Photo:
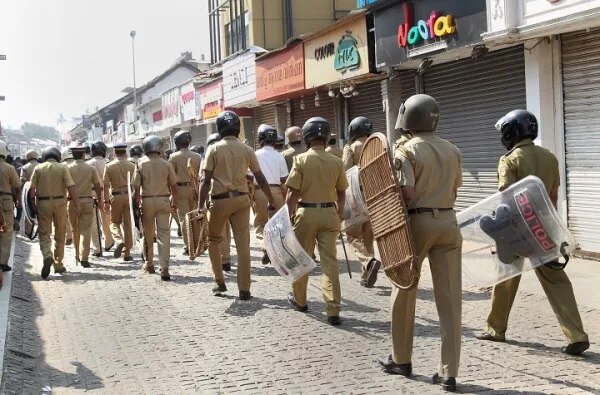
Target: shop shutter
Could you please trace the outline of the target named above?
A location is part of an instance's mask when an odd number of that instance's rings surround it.
[[[206,148],[206,144],[208,136],[207,127],[206,125],[201,125],[199,126],[194,126],[190,128],[190,133],[192,137],[192,141],[191,146],[202,146]]]
[[[451,62],[432,67],[424,76],[425,92],[436,99],[440,105],[439,135],[449,140],[458,146],[463,156],[463,186],[459,189],[456,209],[464,209],[497,192],[497,165],[500,158],[506,151],[500,141],[500,136],[494,126],[497,120],[511,110],[526,107],[524,51],[522,45],[510,48],[488,53],[484,60],[476,62],[470,59]]]
[[[377,132],[386,133],[387,129],[386,124],[386,114],[384,110],[382,102],[381,81],[373,81],[356,87],[356,89],[360,94],[349,99],[348,108],[350,121],[356,117],[360,116],[364,116],[370,119],[373,124],[373,130]]]
[[[306,121],[312,117],[322,117],[329,121],[331,132],[339,135],[336,125],[336,121],[335,99],[327,95],[327,93],[320,92],[320,106],[315,108],[314,101],[314,94],[304,98],[304,109],[301,108],[302,99],[296,99],[292,101],[292,124],[297,126],[302,127]]]
[[[257,150],[259,148],[258,143],[258,139],[257,132],[259,125],[263,124],[267,124],[275,127],[276,121],[276,104],[269,104],[258,107],[254,109],[254,120],[253,118],[254,129],[253,133],[254,137],[254,145]]]
[[[562,36],[562,57],[565,136],[568,225],[579,243],[580,248],[587,251],[600,252],[600,170],[598,162],[600,156],[600,48],[597,44],[600,39],[600,29],[589,32],[582,31]]]

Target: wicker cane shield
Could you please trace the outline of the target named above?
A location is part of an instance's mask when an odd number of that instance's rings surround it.
[[[185,224],[187,227],[187,244],[189,247],[189,256],[190,260],[195,260],[195,258],[207,250],[208,246],[208,223],[206,215],[201,214],[198,210],[194,210],[186,214],[186,219]]]
[[[381,133],[375,133],[370,136],[365,143],[360,158],[359,175],[375,239],[376,239],[385,273],[393,284],[402,289],[410,289],[417,285],[419,274],[417,269],[418,259],[414,251],[414,244],[410,227],[407,209],[399,189],[395,173],[392,166],[390,149],[385,135]]]

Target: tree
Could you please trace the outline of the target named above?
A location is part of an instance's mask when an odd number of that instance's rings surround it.
[[[45,126],[33,123],[26,122],[22,124],[21,129],[22,133],[27,137],[31,139],[32,138],[46,139],[58,141],[61,139],[60,132],[56,128],[49,126]]]

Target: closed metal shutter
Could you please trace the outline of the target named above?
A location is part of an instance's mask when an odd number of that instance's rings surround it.
[[[500,158],[506,151],[500,141],[500,136],[494,126],[497,120],[511,110],[526,107],[524,51],[522,45],[488,53],[483,61],[476,62],[470,59],[452,62],[432,67],[424,76],[425,91],[439,102],[440,110],[440,119],[437,134],[458,146],[463,156],[463,186],[459,189],[456,209],[464,209],[495,193],[498,185],[497,172],[497,165]]]
[[[356,117],[361,116],[367,117],[372,122],[374,131],[383,133],[385,134],[387,129],[386,124],[386,115],[382,102],[381,81],[374,81],[355,87],[359,94],[349,99],[348,108],[350,121]]]
[[[267,124],[275,127],[276,121],[276,104],[268,104],[260,107],[254,108],[254,116],[253,120],[254,128],[253,134],[254,138],[254,144],[255,150],[259,148],[257,131],[259,126],[262,124]]]
[[[302,99],[296,99],[292,101],[292,124],[297,126],[302,127],[307,120],[313,117],[323,117],[329,122],[332,134],[337,134],[339,135],[337,131],[336,120],[335,99],[328,96],[326,92],[324,93],[320,92],[320,106],[316,107],[315,106],[314,94],[304,98],[304,109],[301,108]]]
[[[600,252],[600,170],[598,162],[600,156],[600,48],[597,44],[600,39],[600,30],[588,32],[578,32],[562,36],[562,64],[563,76],[566,170],[568,225],[579,243],[580,248],[587,251]]]
[[[202,146],[206,148],[206,144],[208,136],[207,129],[206,125],[201,125],[199,126],[194,126],[190,128],[190,133],[192,137],[192,141],[191,146]]]

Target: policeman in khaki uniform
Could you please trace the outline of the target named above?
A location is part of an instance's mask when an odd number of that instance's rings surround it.
[[[322,291],[329,323],[336,326],[342,324],[339,316],[341,300],[341,293],[336,242],[341,230],[341,222],[345,201],[345,191],[348,186],[348,181],[340,158],[325,152],[325,148],[330,136],[329,123],[324,119],[317,116],[308,120],[303,127],[303,139],[309,151],[295,157],[291,172],[286,183],[289,190],[286,201],[290,213],[296,237],[307,253],[312,254],[317,243],[321,260],[322,282]],[[293,283],[293,292],[288,295],[288,300],[295,309],[303,312],[307,310],[307,289],[309,276],[307,275]]]
[[[186,130],[181,130],[174,135],[174,142],[178,150],[169,156],[169,161],[174,169],[177,176],[177,213],[183,233],[185,246],[184,255],[189,255],[189,247],[187,244],[187,227],[185,222],[186,214],[193,210],[197,207],[196,193],[189,172],[188,166],[191,165],[193,169],[200,169],[202,158],[199,154],[192,152],[189,148],[192,138],[190,132]]]
[[[155,223],[158,247],[159,261],[161,269],[161,280],[166,281],[170,280],[169,266],[170,250],[170,230],[169,225],[170,213],[177,209],[177,177],[173,168],[167,161],[161,158],[163,147],[163,141],[157,136],[149,136],[144,139],[143,145],[146,156],[137,162],[132,183],[135,189],[135,202],[141,207],[144,236],[145,256],[146,261],[143,270],[150,274],[154,274],[153,254],[153,241],[155,234]]]
[[[435,134],[439,117],[438,103],[430,96],[422,94],[412,96],[402,105],[400,113],[402,129],[411,131],[414,137],[396,150],[394,157],[395,166],[400,173],[401,192],[407,205],[416,254],[419,258],[419,269],[424,259],[428,258],[432,277],[435,300],[439,316],[441,339],[441,360],[438,370],[433,376],[433,383],[441,384],[445,391],[455,391],[460,358],[461,338],[461,312],[462,302],[461,269],[462,236],[458,227],[454,206],[458,189],[462,183],[462,159],[458,148]],[[387,373],[408,376],[412,374],[412,351],[417,287],[406,291],[395,287],[392,294],[392,354],[378,361]]]
[[[82,267],[89,268],[90,264],[88,260],[90,249],[90,244],[92,219],[94,214],[94,199],[93,190],[97,196],[101,196],[100,180],[94,167],[85,162],[85,146],[73,147],[70,149],[75,160],[71,163],[66,165],[75,184],[74,188],[77,192],[79,199],[79,206],[75,205],[71,199],[68,203],[68,217],[71,225],[76,253],[76,260],[80,262]]]
[[[13,192],[16,197],[16,201],[17,207],[20,207],[20,195],[21,185],[19,177],[14,167],[6,162],[9,151],[7,145],[4,141],[0,141],[0,201],[2,213],[4,218],[6,230],[0,234],[0,269],[2,272],[12,270],[8,263],[12,245],[12,239],[14,223],[14,210],[15,204],[13,198]]]
[[[75,161],[72,152],[70,148],[63,148],[61,155],[61,163],[63,163],[67,166]],[[65,245],[71,245],[73,241],[73,233],[71,223],[69,217],[69,210],[67,210],[66,231],[66,238]],[[89,146],[85,146],[86,150]]]
[[[348,241],[355,254],[362,263],[361,286],[371,288],[376,284],[378,271],[382,263],[374,257],[374,240],[373,229],[369,220],[365,223],[346,230]],[[371,133],[373,128],[371,121],[365,117],[357,117],[351,121],[348,127],[348,134],[350,142],[344,146],[342,159],[346,170],[359,165],[361,153],[365,142]]]
[[[216,122],[218,132],[222,139],[208,148],[205,159],[203,175],[200,188],[198,209],[206,213],[206,203],[210,188],[209,223],[208,227],[209,235],[209,255],[216,285],[213,289],[214,295],[220,295],[228,290],[224,280],[220,246],[223,240],[223,234],[226,222],[230,222],[233,232],[238,258],[237,280],[240,300],[247,300],[251,298],[250,287],[250,249],[249,216],[252,202],[248,194],[248,184],[246,180],[246,173],[249,168],[254,175],[258,184],[267,197],[270,205],[273,206],[274,200],[267,181],[262,173],[254,151],[249,147],[238,140],[240,129],[240,120],[236,113],[231,111],[225,111],[218,116]]]
[[[102,254],[102,245],[98,245],[99,238],[98,231],[98,227],[95,221],[99,220],[104,238],[104,247],[107,252],[115,245],[110,228],[110,213],[107,213],[100,209],[98,212],[100,218],[93,217],[92,230],[92,244],[95,251],[94,256],[100,257]],[[94,141],[91,146],[91,154],[94,156],[86,162],[97,169],[98,175],[101,181],[101,187],[103,187],[102,180],[106,164],[106,156],[108,148],[102,141]],[[102,200],[102,196],[97,196],[97,202],[99,205]]]
[[[58,148],[52,146],[43,150],[42,155],[43,163],[36,167],[32,175],[30,193],[31,198],[37,197],[37,210],[39,241],[41,251],[44,259],[41,274],[42,278],[47,278],[53,265],[55,273],[64,273],[66,270],[63,265],[67,211],[67,205],[66,192],[68,192],[75,210],[79,212],[79,201],[74,182],[66,165],[60,162],[61,154]],[[53,224],[55,230],[54,234],[55,248],[53,253],[50,237]]]
[[[110,226],[113,238],[117,244],[113,256],[118,259],[123,253],[125,262],[132,261],[131,251],[133,244],[133,238],[130,211],[130,203],[128,193],[129,188],[127,174],[132,180],[135,169],[135,165],[127,159],[127,144],[120,143],[113,146],[115,157],[112,161],[108,163],[103,174],[104,192],[103,198],[104,206],[104,211],[110,213],[111,219],[111,224]]]
[[[292,126],[285,130],[285,136],[288,141],[288,149],[284,150],[282,153],[284,157],[289,171],[291,171],[293,160],[294,157],[302,153],[306,152],[306,148],[302,142],[302,129],[297,126]]]
[[[524,110],[516,110],[510,112],[497,122],[496,127],[501,133],[501,141],[508,151],[500,160],[498,167],[499,190],[503,190],[527,176],[534,175],[541,179],[554,205],[556,206],[560,181],[558,161],[551,152],[532,143],[538,134],[538,122],[533,114]],[[562,352],[571,355],[579,355],[590,347],[588,336],[584,330],[571,283],[565,272],[548,266],[542,266],[535,269],[536,274],[564,333],[570,343],[562,348]],[[493,290],[491,311],[488,315],[486,329],[482,334],[475,336],[479,339],[504,342],[509,316],[518,288],[521,276],[517,276],[496,285]]]
[[[338,158],[342,158],[343,156],[343,150],[338,147],[337,144],[337,136],[334,134],[332,134],[328,142],[328,144],[325,150],[325,151],[330,153],[338,157]]]

